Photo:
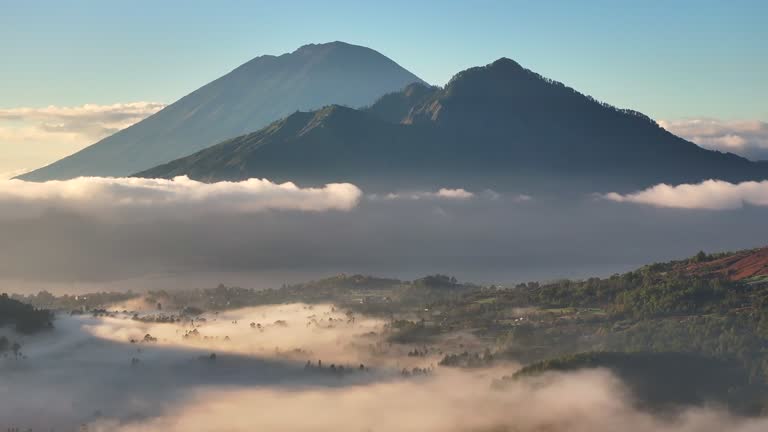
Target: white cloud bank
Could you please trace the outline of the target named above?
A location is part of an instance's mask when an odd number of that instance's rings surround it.
[[[706,118],[704,119],[663,120],[658,122],[660,126],[677,135],[687,139],[705,148],[715,150],[735,153],[751,159],[768,159],[768,123],[757,120],[724,121],[716,119]]]
[[[435,192],[425,192],[421,191],[413,192],[406,192],[390,193],[380,197],[376,195],[371,196],[372,199],[377,199],[382,198],[388,200],[413,200],[436,199],[461,200],[467,200],[473,198],[475,194],[462,188],[453,189],[447,188],[442,188]]]
[[[746,205],[761,206],[768,206],[768,181],[759,182],[751,181],[735,184],[719,180],[708,180],[701,183],[675,185],[659,184],[644,190],[624,195],[616,193],[610,193],[602,196],[606,199],[618,202],[625,202],[672,208],[720,210],[735,209],[741,208]]]
[[[87,104],[79,106],[51,106],[39,108],[23,107],[0,109],[0,153],[3,157],[0,161],[0,172],[7,172],[32,169],[52,162],[77,151],[101,139],[127,127],[155,113],[165,107],[163,103],[142,101],[107,105]]]
[[[70,107],[62,106],[51,106],[40,108],[23,107],[6,109],[0,109],[0,120],[26,123],[27,127],[17,128],[20,137],[26,136],[31,128],[38,132],[38,137],[45,134],[72,133],[91,139],[99,139],[125,128],[164,108],[165,104],[154,102],[142,102],[119,103],[110,105],[88,104]]]
[[[30,171],[27,169],[15,169],[17,170],[13,170],[2,172],[0,172],[0,180],[8,180],[20,175],[24,174]]]
[[[371,200],[400,201],[440,200],[453,201],[467,201],[476,198],[492,201],[496,201],[502,198],[502,195],[491,189],[486,189],[481,192],[477,193],[469,191],[463,188],[441,188],[436,191],[421,191],[395,192],[383,195],[372,194],[368,196]],[[525,194],[518,194],[507,197],[511,202],[520,203],[530,201],[534,198]]]
[[[70,180],[39,183],[16,180],[0,181],[0,207],[4,216],[27,216],[51,209],[70,211],[90,215],[131,215],[185,217],[192,215],[223,213],[251,213],[272,210],[294,210],[312,212],[335,210],[347,211],[355,207],[363,194],[355,185],[347,183],[328,184],[321,188],[301,188],[290,182],[277,184],[265,179],[251,179],[239,182],[202,183],[183,176],[172,179],[82,177]]]

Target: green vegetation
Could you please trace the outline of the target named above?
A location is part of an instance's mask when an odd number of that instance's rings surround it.
[[[164,311],[181,311],[181,315],[145,316],[140,319],[168,323],[212,311],[262,305],[290,303],[332,303],[352,316],[358,312],[387,319],[384,331],[388,344],[406,344],[411,357],[441,356],[440,366],[470,368],[501,365],[510,360],[527,365],[511,379],[521,379],[547,372],[601,367],[612,370],[628,384],[642,406],[653,409],[714,401],[744,413],[768,412],[768,280],[763,276],[765,268],[753,265],[766,251],[757,250],[715,255],[700,253],[688,259],[649,265],[634,271],[603,278],[526,283],[507,288],[467,284],[445,275],[432,275],[411,281],[356,275],[342,275],[274,289],[256,290],[222,285],[208,290],[151,291],[143,298],[148,305]],[[33,302],[86,308],[81,302],[114,301],[120,295],[104,293],[97,295],[53,298],[43,293],[27,298]],[[25,329],[33,316],[40,325],[49,314],[4,296],[2,300],[25,312],[13,322]],[[749,263],[753,272],[743,272],[742,260]],[[738,266],[745,276],[739,279],[733,277]],[[94,315],[108,312],[91,308]],[[10,341],[0,341],[7,351]]]
[[[313,303],[334,303],[340,307],[378,316],[391,316],[405,311],[418,310],[426,304],[440,300],[459,299],[465,294],[481,287],[475,285],[458,283],[455,278],[443,275],[433,275],[412,281],[401,281],[396,279],[380,278],[370,276],[341,274],[336,276],[294,285],[285,285],[278,289],[255,290],[238,287],[228,287],[222,284],[212,289],[175,291],[150,291],[145,298],[148,304],[160,303],[174,306],[180,309],[191,307],[198,311],[206,310],[212,311],[262,305],[298,302]]]
[[[9,297],[20,302],[26,303],[35,307],[53,310],[80,311],[82,312],[124,301],[138,298],[141,296],[130,291],[126,292],[102,292],[72,295],[66,294],[60,296],[56,296],[47,291],[40,291],[39,293],[27,295],[14,294]]]
[[[43,330],[52,328],[53,315],[50,311],[42,309],[37,309],[30,305],[11,298],[6,293],[0,294],[0,327],[11,326],[16,332],[24,334],[32,334]],[[5,357],[10,350],[16,359],[22,357],[20,344],[11,340],[6,336],[0,336],[0,356]]]
[[[768,383],[768,285],[757,278],[729,281],[718,266],[713,272],[702,271],[703,267],[731,255],[700,253],[688,259],[649,265],[634,271],[609,277],[522,284],[510,288],[488,287],[459,283],[455,278],[434,274],[411,282],[358,275],[343,275],[270,290],[259,291],[223,286],[208,290],[152,294],[148,301],[209,310],[300,301],[310,303],[329,302],[345,309],[390,319],[386,329],[390,343],[416,346],[439,346],[442,367],[481,367],[509,360],[536,365],[526,371],[567,367],[593,367],[613,362],[629,365],[645,361],[649,366],[664,363],[670,368],[686,359],[702,365],[727,365],[719,379],[732,385],[724,392],[732,396],[724,402],[745,409],[752,409],[743,394],[758,402]],[[667,403],[682,399],[694,403],[711,394],[705,388],[702,393],[670,394],[667,399],[647,397]],[[444,337],[459,333],[471,335],[478,341],[471,346],[444,344]],[[702,369],[693,367],[689,370],[701,377]],[[638,368],[639,373],[650,373],[648,369]],[[640,388],[639,392],[647,395],[650,390]]]
[[[718,402],[727,406],[732,410],[745,414],[758,413],[768,402],[765,395],[764,388],[750,383],[747,375],[737,362],[688,353],[668,352],[590,352],[570,355],[534,363],[523,368],[510,377],[505,377],[500,384],[501,388],[508,381],[533,377],[546,372],[568,372],[582,369],[603,368],[608,369],[621,379],[632,391],[639,407],[657,410],[672,409],[684,404],[702,404],[710,402]]]
[[[768,341],[768,284],[745,281],[732,281],[720,278],[687,274],[681,270],[683,263],[718,258],[698,255],[691,260],[648,266],[633,272],[602,279],[594,278],[582,281],[564,280],[546,284],[530,283],[507,289],[480,289],[467,294],[457,301],[453,299],[429,304],[426,309],[441,312],[426,323],[440,328],[443,332],[465,329],[494,344],[497,353],[511,359],[528,362],[584,351],[601,350],[628,351],[689,352],[736,359],[748,370],[752,381],[768,382],[768,357],[765,352]]]
[[[49,310],[37,309],[30,305],[11,298],[6,294],[0,294],[0,327],[4,326],[11,325],[19,332],[28,334],[37,332],[52,327],[53,315]],[[0,342],[0,346],[4,345]]]

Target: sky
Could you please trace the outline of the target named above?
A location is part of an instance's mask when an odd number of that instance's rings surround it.
[[[682,131],[690,127],[689,119],[709,121],[708,136],[695,130],[685,137],[706,145],[744,147],[745,131],[758,134],[759,145],[768,147],[768,61],[764,44],[768,37],[768,2],[753,0],[721,1],[699,0],[628,2],[601,0],[581,1],[405,1],[371,2],[349,1],[136,1],[132,2],[0,0],[0,172],[35,168],[41,161],[65,155],[154,111],[150,109],[109,125],[100,133],[90,130],[66,135],[43,135],[39,115],[31,119],[17,115],[20,108],[106,106],[141,103],[168,104],[258,55],[289,52],[304,44],[340,40],[376,49],[432,84],[442,85],[459,70],[488,63],[505,55],[526,67],[614,105],[641,111]]]

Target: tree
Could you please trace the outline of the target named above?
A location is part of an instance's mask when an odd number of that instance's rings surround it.
[[[694,258],[694,262],[701,263],[699,262],[704,262],[707,258],[707,254],[702,250],[697,253]]]

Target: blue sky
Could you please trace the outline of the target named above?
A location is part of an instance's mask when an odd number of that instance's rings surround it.
[[[288,52],[305,43],[340,40],[373,47],[433,84],[443,84],[458,70],[507,56],[532,69],[616,105],[638,109],[657,118],[703,117],[768,120],[768,65],[768,2],[762,1],[515,1],[246,1],[69,1],[1,0],[0,31],[0,107],[99,104],[144,100],[170,102],[255,56]]]

